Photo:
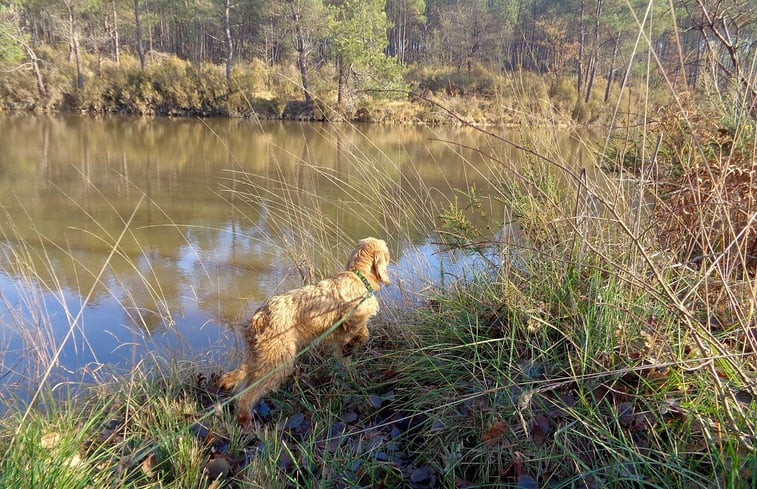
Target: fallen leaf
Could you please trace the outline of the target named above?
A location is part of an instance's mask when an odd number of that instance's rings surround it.
[[[522,475],[518,477],[517,489],[539,489],[539,486],[537,482],[533,477],[526,475]]]
[[[55,432],[51,432],[46,434],[41,437],[40,442],[40,447],[46,449],[54,448],[59,444],[62,437],[59,433]]]
[[[332,437],[336,437],[341,435],[345,432],[346,428],[346,424],[342,422],[338,422],[333,425],[332,426],[330,430],[330,436]]]
[[[520,365],[522,371],[524,375],[530,379],[536,380],[540,380],[544,378],[544,367],[542,364],[532,361],[523,361]]]
[[[543,444],[546,440],[551,429],[550,421],[545,416],[541,415],[536,415],[531,424],[532,437],[535,444],[539,445]]]
[[[282,452],[279,457],[277,461],[278,468],[285,469],[292,465],[292,460],[288,453],[284,452]]]
[[[386,400],[382,397],[377,395],[369,395],[368,398],[371,405],[375,408],[380,408]]]
[[[751,404],[754,398],[751,393],[745,390],[739,390],[735,395],[735,399],[740,402],[746,404]]]
[[[473,486],[473,483],[466,480],[456,475],[455,480],[455,488],[458,489],[465,489],[470,487]]]
[[[264,418],[268,417],[271,413],[271,407],[264,401],[259,401],[255,406],[255,410],[260,416]]]
[[[289,429],[296,429],[302,425],[305,419],[304,415],[301,411],[287,418],[284,428]]]
[[[68,459],[67,462],[68,467],[73,468],[75,468],[82,464],[82,459],[78,452],[76,453]]]
[[[411,482],[418,483],[423,483],[429,481],[433,476],[432,471],[429,466],[423,466],[416,469],[411,473],[410,478]]]
[[[189,426],[189,431],[193,433],[196,437],[202,441],[205,441],[208,436],[210,432],[209,428],[200,422],[196,422]]]
[[[242,412],[238,412],[236,416],[238,425],[244,430],[248,431],[252,429],[252,418],[249,414]]]
[[[358,415],[353,411],[349,411],[341,416],[341,421],[347,424],[349,424],[353,423],[358,419]]]
[[[140,466],[142,471],[147,478],[153,478],[155,474],[154,472],[154,468],[156,464],[155,459],[155,455],[151,454],[144,459]]]
[[[624,427],[629,427],[633,423],[634,419],[634,408],[633,403],[629,402],[622,402],[615,407],[620,425]]]
[[[105,429],[99,433],[96,438],[96,442],[99,444],[104,444],[110,442],[114,443],[118,443],[122,441],[123,437],[117,432],[107,429]]]
[[[492,424],[484,434],[482,435],[481,440],[485,445],[492,446],[496,445],[509,427],[507,421],[499,420]]]

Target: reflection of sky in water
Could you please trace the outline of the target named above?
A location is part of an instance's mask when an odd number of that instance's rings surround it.
[[[67,341],[62,344],[81,306],[80,296],[67,290],[57,293],[35,291],[33,300],[28,298],[30,287],[0,272],[0,290],[4,304],[0,311],[0,363],[5,368],[0,375],[0,383],[13,394],[25,397],[27,380],[33,381],[38,378],[62,343],[60,355],[49,381],[91,382],[104,379],[114,372],[126,370],[144,359],[151,351],[163,358],[193,358],[203,355],[221,358],[217,350],[226,350],[234,341],[229,329],[218,324],[208,312],[202,310],[195,299],[187,294],[182,298],[179,317],[174,316],[175,326],[158,328],[149,333],[129,319],[145,312],[124,309],[124,290],[117,296],[102,296],[95,302],[87,305]],[[38,311],[37,303],[44,303],[45,318],[37,318],[31,310]],[[110,287],[111,291],[118,291],[118,287]],[[18,391],[13,391],[13,385],[18,386]],[[19,335],[19,329],[23,329],[24,335]]]
[[[496,264],[498,259],[490,251],[486,251],[483,256],[479,253],[465,250],[454,250],[448,251],[433,243],[432,239],[428,239],[423,243],[405,248],[390,267],[390,274],[393,284],[382,293],[384,303],[390,306],[396,306],[400,307],[420,304],[431,293],[436,293],[459,281],[471,280],[490,269],[492,264]]]
[[[281,284],[286,281],[287,267],[283,265],[279,247],[272,243],[235,237],[229,226],[213,251],[201,251],[192,233],[187,232],[187,245],[183,247],[176,265],[186,280],[186,287],[182,290],[180,307],[174,311],[173,324],[148,331],[138,326],[139,315],[146,312],[130,310],[124,307],[127,292],[114,285],[109,288],[116,296],[101,296],[97,302],[87,305],[75,330],[63,347],[52,381],[67,380],[81,382],[100,380],[116,370],[125,370],[141,361],[152,351],[163,357],[193,358],[201,355],[223,364],[228,357],[228,349],[234,346],[234,334],[228,327],[220,325],[214,311],[202,306],[198,298],[197,276],[201,273],[213,276],[217,289],[224,289],[231,270],[229,264],[234,253],[270,255],[272,266],[265,274],[241,269],[232,272],[245,275],[250,280],[256,280],[273,293],[289,289]],[[26,344],[14,328],[23,327],[30,331],[35,330],[35,319],[29,311],[28,286],[4,274],[0,274],[0,288],[5,304],[16,312],[17,320],[10,320],[10,312],[4,306],[0,322],[4,358],[0,359],[8,370],[0,382],[9,385],[34,375],[34,357],[28,353],[39,344],[53,349],[44,353],[49,359],[67,334],[71,317],[76,316],[82,304],[79,295],[66,290],[59,294],[35,291],[38,297],[30,301],[44,301],[44,309],[53,327],[53,341],[34,342],[34,338],[25,338],[33,344]],[[384,308],[403,307],[419,304],[426,292],[465,279],[471,279],[486,268],[487,262],[479,254],[467,252],[445,252],[429,240],[419,245],[411,245],[402,250],[390,266],[392,285],[378,293]],[[149,257],[142,256],[139,268],[147,268]],[[49,331],[43,325],[40,334],[48,335]],[[249,304],[249,312],[259,304]]]

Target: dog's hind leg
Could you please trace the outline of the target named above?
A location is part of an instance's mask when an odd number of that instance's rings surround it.
[[[293,371],[296,351],[296,346],[292,344],[291,348],[267,352],[256,355],[247,374],[246,383],[247,387],[242,392],[238,400],[239,413],[249,414],[256,402],[269,392],[277,388]]]

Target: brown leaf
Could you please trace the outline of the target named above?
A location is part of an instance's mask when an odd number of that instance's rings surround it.
[[[459,476],[455,476],[455,488],[458,489],[465,489],[470,487],[473,486],[473,483],[468,481],[464,479]]]
[[[145,458],[142,462],[140,466],[142,471],[145,475],[145,476],[149,478],[153,478],[155,474],[154,469],[156,464],[155,459],[155,454],[151,454]]]
[[[550,422],[548,418],[542,415],[536,415],[531,424],[532,436],[533,440],[536,445],[540,445],[545,442],[548,436],[551,429]]]
[[[505,433],[509,426],[507,422],[503,420],[500,420],[493,423],[486,432],[482,435],[481,440],[485,445],[492,446],[497,444]]]
[[[632,402],[621,402],[615,407],[620,425],[627,428],[633,423],[634,419],[634,406]]]

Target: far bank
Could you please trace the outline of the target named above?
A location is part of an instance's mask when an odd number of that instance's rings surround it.
[[[46,47],[39,52],[48,61],[40,65],[45,91],[40,93],[32,70],[0,70],[0,110],[13,111],[146,115],[184,117],[224,117],[279,120],[368,122],[396,124],[437,124],[518,125],[539,118],[542,122],[566,125],[600,125],[613,118],[616,124],[629,122],[640,100],[647,99],[653,88],[614,85],[607,91],[602,79],[587,101],[578,95],[573,77],[527,71],[494,72],[478,64],[467,68],[415,66],[404,68],[401,83],[379,89],[351,91],[339,97],[332,70],[323,66],[313,78],[310,103],[306,102],[294,64],[270,66],[258,59],[235,64],[232,71],[232,90],[228,89],[224,66],[219,64],[195,63],[171,55],[155,54],[143,71],[135,57],[123,55],[118,63],[93,56],[85,56],[83,88],[77,88],[76,68],[61,51]],[[664,95],[651,93],[655,104],[662,105],[668,103]]]

